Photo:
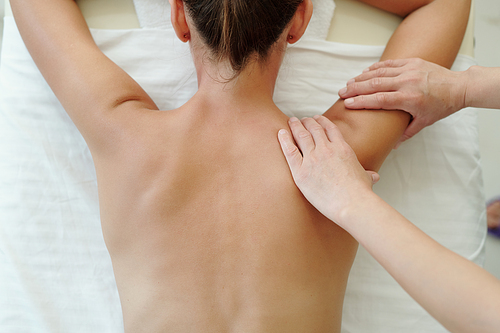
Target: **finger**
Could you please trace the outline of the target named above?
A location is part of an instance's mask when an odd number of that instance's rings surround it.
[[[372,94],[378,92],[388,92],[397,90],[400,88],[400,84],[396,78],[390,78],[376,77],[365,81],[352,83],[347,85],[346,87],[339,90],[339,96],[343,98],[354,97],[352,96]]]
[[[301,121],[294,117],[289,119],[289,126],[291,130],[294,139],[303,155],[306,156],[314,149],[315,145],[312,135],[304,126]]]
[[[403,142],[411,138],[419,132],[424,128],[426,127],[426,124],[418,119],[414,119],[409,125],[394,147],[393,149],[398,149]]]
[[[347,84],[348,85],[358,82],[366,81],[377,77],[395,77],[399,75],[404,72],[405,69],[403,67],[391,68],[383,67],[375,70],[368,71],[361,74],[348,81]]]
[[[292,174],[298,170],[302,164],[303,157],[297,146],[296,146],[290,133],[284,129],[281,129],[278,133],[278,138],[282,150]]]
[[[314,118],[323,128],[330,142],[345,141],[340,131],[336,125],[334,123],[324,116],[315,116]]]
[[[382,62],[377,63],[364,70],[363,73],[349,80],[346,85],[347,86],[351,85],[357,82],[361,82],[370,80],[379,77],[394,78],[404,73],[407,69],[402,67],[408,64],[409,61],[414,59],[399,59],[397,60],[389,60]],[[341,98],[344,94],[346,89],[342,88],[339,92]]]
[[[426,124],[422,121],[420,121],[420,118],[416,118],[411,121],[411,122],[405,131],[402,137],[402,142],[403,142],[411,138],[419,132],[424,128],[426,127]]]
[[[372,185],[376,184],[380,179],[380,178],[379,174],[373,171],[366,171],[366,172],[370,177],[370,178],[372,181]]]
[[[381,92],[368,95],[361,95],[349,98],[343,101],[346,108],[351,109],[377,109],[396,110],[403,109],[403,104],[404,102],[402,93],[396,92]]]
[[[301,120],[301,121],[304,126],[309,133],[311,134],[315,144],[315,146],[326,144],[329,141],[327,137],[326,133],[324,129],[315,119],[311,118],[305,118]]]
[[[375,63],[367,68],[363,72],[371,71],[375,70],[379,68],[385,68],[383,67],[393,68],[402,67],[412,60],[413,59],[389,59],[387,60]]]
[[[405,139],[404,140],[404,135],[402,135],[399,140],[395,145],[393,148],[395,150],[399,148],[402,143],[403,143]]]

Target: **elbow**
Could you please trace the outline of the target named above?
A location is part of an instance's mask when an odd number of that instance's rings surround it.
[[[447,2],[451,8],[455,8],[460,5],[466,7],[470,8],[471,0],[408,0],[404,1],[396,0],[388,0],[384,1],[376,0],[359,0],[367,4],[383,10],[397,15],[403,18],[418,10],[434,3]]]
[[[450,6],[456,7],[459,6],[463,6],[463,8],[471,8],[471,0],[414,0],[412,1],[402,1],[401,5],[397,5],[390,9],[384,9],[392,13],[400,16],[404,18],[414,12],[418,10],[434,3],[440,3],[438,2],[444,3],[448,2]]]
[[[402,6],[401,8],[397,8],[398,12],[394,13],[404,18],[411,14],[412,13],[430,4],[435,1],[440,1],[438,0],[418,0],[414,1],[409,1],[407,6]]]

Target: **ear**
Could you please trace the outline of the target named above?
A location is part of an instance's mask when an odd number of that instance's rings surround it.
[[[186,42],[190,40],[190,31],[189,27],[187,23],[186,15],[184,7],[184,4],[182,0],[169,0],[171,7],[171,18],[172,24],[177,36],[182,42]]]
[[[297,42],[303,35],[310,21],[313,11],[313,5],[311,0],[303,0],[303,2],[299,5],[295,14],[292,20],[289,28],[287,41],[291,44]]]

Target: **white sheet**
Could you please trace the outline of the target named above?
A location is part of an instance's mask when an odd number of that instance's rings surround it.
[[[7,17],[0,74],[0,332],[119,332],[123,330],[118,299],[110,262],[100,231],[97,202],[96,181],[91,158],[85,143],[42,78],[25,49],[12,19]],[[475,110],[466,110],[427,129],[389,156],[381,171],[382,179],[375,190],[386,200],[441,243],[480,264],[485,235],[484,204],[477,138]],[[375,61],[381,54],[382,48],[304,40],[289,50],[277,87],[275,101],[286,113],[300,116],[321,113],[336,100],[336,92],[350,78]],[[130,31],[110,30],[93,30],[94,37],[104,52],[127,71],[143,86],[160,108],[171,109],[179,106],[193,94],[196,88],[196,79],[187,45],[179,43],[171,30],[143,29]],[[420,309],[361,248],[353,268],[346,297],[343,333],[409,332],[446,332],[434,320]],[[455,69],[463,69],[474,63],[472,59],[459,57]]]

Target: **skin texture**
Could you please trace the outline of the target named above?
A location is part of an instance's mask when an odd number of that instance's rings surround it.
[[[339,332],[345,284],[358,244],[345,231],[330,222],[306,201],[295,185],[276,141],[276,132],[287,125],[287,118],[272,102],[274,85],[289,34],[295,42],[302,36],[312,13],[311,2],[304,1],[265,63],[251,63],[237,79],[226,84],[217,79],[228,76],[226,63],[214,65],[204,59],[205,48],[187,17],[180,0],[171,1],[173,25],[179,38],[191,44],[200,89],[191,100],[179,109],[162,113],[137,83],[101,53],[95,44],[76,4],[70,0],[16,0],[11,2],[14,16],[26,45],[41,72],[87,142],[93,157],[97,174],[103,234],[112,259],[127,332],[201,331],[206,332]],[[371,113],[346,115],[343,109],[330,112],[357,146],[356,153],[377,168],[408,123],[407,115],[387,112],[382,117]],[[408,43],[388,45],[388,54],[405,54]],[[404,33],[413,30],[406,26],[395,35],[403,41]],[[419,51],[432,49],[426,40]],[[447,56],[453,58],[456,52],[452,48]],[[458,23],[452,20],[443,25]]]
[[[500,309],[500,281],[480,267],[442,246],[420,230],[375,194],[371,189],[372,181],[379,178],[373,174],[365,172],[357,160],[352,150],[344,140],[338,128],[324,117],[314,119],[306,118],[301,121],[295,120],[289,122],[292,135],[286,130],[280,130],[278,136],[282,149],[297,185],[311,203],[330,219],[350,233],[396,280],[414,299],[451,332],[470,333],[497,333],[500,322],[498,315]]]
[[[411,59],[389,60],[372,65],[362,74],[349,81],[346,87],[339,91],[339,95],[345,99],[345,105],[352,109],[388,109],[405,111],[412,115],[413,120],[400,139],[400,143],[407,140],[429,125],[456,112],[465,107],[500,108],[500,98],[496,92],[500,86],[500,68],[489,68],[474,66],[463,72],[454,72],[445,68],[421,59]]]

